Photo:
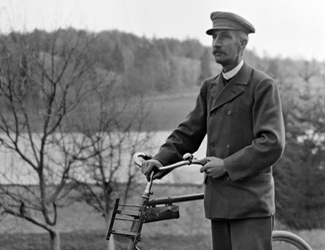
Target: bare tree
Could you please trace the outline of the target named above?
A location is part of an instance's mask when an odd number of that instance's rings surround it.
[[[69,172],[76,162],[84,147],[64,152],[57,149],[57,141],[66,142],[65,134],[61,131],[68,132],[66,124],[67,117],[81,104],[83,99],[102,83],[92,80],[97,76],[94,67],[94,60],[90,57],[92,48],[92,35],[72,30],[58,30],[49,34],[36,30],[32,33],[26,34],[11,33],[7,36],[1,36],[0,47],[0,98],[1,102],[0,123],[0,148],[17,159],[0,174],[0,205],[3,213],[18,217],[30,222],[46,230],[50,235],[51,249],[60,250],[60,236],[57,228],[58,212],[57,208],[61,203],[61,199],[67,195],[71,188],[67,183]],[[15,175],[8,175],[9,169]]]
[[[152,133],[148,127],[150,123],[146,119],[149,113],[147,102],[140,96],[135,96],[129,93],[126,89],[116,88],[116,86],[121,86],[122,80],[118,76],[112,84],[98,88],[84,105],[79,106],[78,110],[79,118],[77,124],[73,118],[70,124],[74,131],[78,131],[78,136],[74,145],[78,145],[80,148],[87,148],[77,159],[84,165],[70,172],[70,177],[74,182],[78,184],[78,189],[80,196],[78,200],[83,200],[104,217],[107,229],[111,218],[111,211],[114,205],[117,194],[124,196],[124,202],[128,199],[131,187],[133,190],[137,183],[136,179],[139,171],[134,165],[132,161],[132,155],[136,152],[142,149],[148,150],[150,147],[150,141]],[[115,249],[114,244],[113,236],[108,243],[108,249]],[[94,107],[94,100],[96,100]]]

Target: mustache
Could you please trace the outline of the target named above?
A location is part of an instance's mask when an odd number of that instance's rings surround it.
[[[225,53],[225,52],[219,49],[213,49],[212,52],[212,54],[221,53]]]

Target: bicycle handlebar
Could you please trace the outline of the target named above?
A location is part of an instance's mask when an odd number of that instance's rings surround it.
[[[188,165],[186,166],[193,165],[203,165],[206,163],[201,160],[194,159],[193,155],[188,153],[183,156],[183,160],[170,165],[164,166],[158,168],[158,171],[166,170],[170,170],[170,171],[183,166]],[[152,157],[144,153],[140,152],[133,154],[133,160],[137,166],[142,167],[142,163],[152,158]],[[149,199],[151,192],[151,188],[153,183],[155,171],[152,171],[151,175],[144,192],[142,197],[146,199]]]
[[[176,163],[164,166],[159,168],[158,171],[167,170],[173,170],[180,167],[188,165],[204,165],[205,163],[201,160],[199,160],[195,159],[193,155],[188,153],[183,156],[183,161],[176,162]],[[143,162],[152,158],[152,157],[144,153],[140,152],[133,154],[133,160],[137,166],[141,167]]]

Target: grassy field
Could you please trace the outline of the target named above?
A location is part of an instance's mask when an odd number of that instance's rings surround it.
[[[194,108],[195,104],[196,98],[199,92],[199,87],[188,90],[184,89],[182,93],[175,94],[171,93],[167,95],[148,98],[148,101],[151,108],[150,111],[149,121],[154,124],[154,129],[158,131],[170,131],[176,128],[177,125],[185,119],[187,114]]]
[[[200,250],[211,249],[211,240],[209,235],[204,234],[200,235],[200,234],[191,236],[179,235],[157,235],[154,236],[144,237],[139,244],[140,250]],[[105,250],[106,248],[105,234],[103,232],[94,231],[90,232],[79,232],[61,233],[61,242],[62,250]],[[8,235],[0,237],[1,241],[0,250],[45,250],[49,249],[48,245],[48,236],[45,234],[16,234],[12,235]],[[301,233],[301,237],[306,236],[304,239],[309,243],[313,250],[325,250],[325,235],[324,231],[313,230],[308,232]],[[116,250],[125,250],[127,246],[127,242],[123,239],[116,239]]]
[[[194,201],[180,204],[180,218],[176,220],[170,220],[153,223],[145,224],[143,229],[142,240],[140,245],[142,250],[162,250],[167,249],[172,250],[198,250],[211,249],[211,245],[209,221],[204,218],[203,206],[202,201]],[[107,243],[105,239],[106,231],[105,224],[103,218],[83,202],[75,202],[69,206],[60,209],[58,227],[61,232],[61,242],[62,250],[105,250]],[[0,226],[0,250],[44,250],[49,249],[49,239],[47,233],[27,222],[16,219],[8,216],[1,221]],[[316,230],[292,231],[276,220],[275,228],[289,230],[301,236],[312,246],[314,250],[325,250],[325,230]],[[154,189],[156,196],[164,196],[197,193],[202,192],[202,186],[198,185],[186,185],[182,186],[160,185]],[[117,250],[122,250],[126,249],[126,243],[124,237],[116,238],[117,246]]]
[[[192,237],[189,237],[181,235],[166,235],[162,236],[153,236],[148,238],[144,238],[139,245],[141,250],[194,250],[207,249],[211,248],[211,242],[209,236],[205,235],[196,235]],[[61,235],[62,250],[106,250],[106,242],[104,239],[105,235],[96,231],[91,232],[81,232],[65,233]],[[1,240],[0,250],[48,250],[48,239],[47,235],[41,234],[42,235],[28,234],[18,234],[7,236]],[[122,239],[117,239],[116,250],[125,250],[127,247],[127,242]]]
[[[144,234],[139,246],[141,250],[200,250],[211,249],[211,239],[209,234],[197,234],[188,236],[181,234],[157,234],[147,236]],[[78,231],[61,233],[61,242],[62,250],[106,250],[105,232],[101,230],[93,230],[91,231]],[[49,240],[47,234],[25,234],[17,233],[15,234],[8,234],[0,236],[0,250],[45,250],[49,249]],[[305,239],[309,243],[313,250],[325,250],[325,234],[324,230],[313,230],[311,231],[301,231],[296,233]],[[127,241],[122,238],[116,238],[116,250],[124,250],[127,246]]]

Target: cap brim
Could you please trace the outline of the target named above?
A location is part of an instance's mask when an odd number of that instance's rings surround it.
[[[207,36],[208,35],[211,35],[215,32],[213,31],[220,30],[238,30],[240,29],[228,26],[221,26],[217,28],[215,27],[216,28],[212,28],[206,31]]]

